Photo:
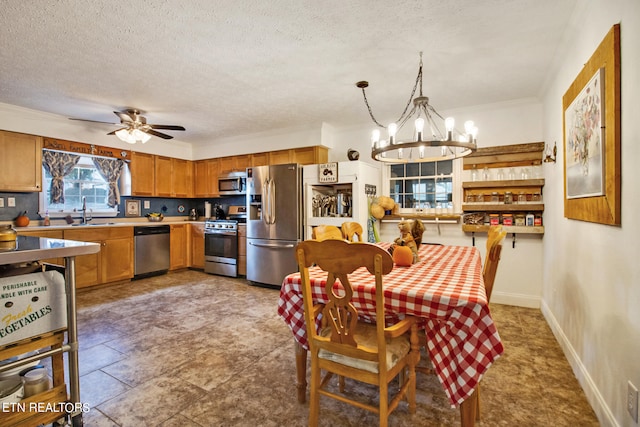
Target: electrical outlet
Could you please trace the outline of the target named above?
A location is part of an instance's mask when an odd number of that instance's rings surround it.
[[[13,197],[8,197],[7,200],[8,207],[15,207],[15,198]]]
[[[144,209],[150,209],[150,202],[149,200],[145,200],[143,205]]]
[[[636,423],[638,422],[638,390],[631,381],[628,381],[627,405],[628,412]]]
[[[4,197],[0,197],[0,208],[4,208]]]

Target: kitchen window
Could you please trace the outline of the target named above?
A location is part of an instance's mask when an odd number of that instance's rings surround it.
[[[82,215],[83,199],[86,200],[87,214],[98,217],[117,217],[119,205],[112,202],[113,206],[109,206],[109,183],[99,171],[93,161],[94,156],[86,155],[80,155],[75,164],[62,179],[63,183],[63,197],[55,203],[51,199],[52,185],[53,177],[48,168],[43,165],[43,190],[40,194],[39,201],[40,216],[44,216],[47,211],[52,218],[61,218],[69,215],[73,217]],[[126,194],[124,187],[130,180],[128,168],[125,162],[118,185],[118,192]]]
[[[454,203],[457,198],[454,194],[454,183],[457,182],[456,176],[460,174],[454,173],[455,165],[453,160],[445,160],[441,161],[397,164],[389,166],[389,187],[390,197],[394,199],[400,208],[409,209],[449,208],[453,209]]]

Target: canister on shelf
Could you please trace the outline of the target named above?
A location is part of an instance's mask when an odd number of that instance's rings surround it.
[[[525,226],[525,215],[523,214],[515,214],[514,218],[514,222],[516,226]]]
[[[512,192],[508,192],[508,191],[504,193],[504,204],[512,204],[513,202],[513,197]]]
[[[534,214],[530,213],[529,212],[526,216],[526,226],[534,226]]]
[[[509,226],[513,225],[513,215],[509,213],[506,213],[502,215],[502,225],[507,226]]]
[[[491,213],[493,214],[489,214],[490,222],[489,222],[491,226],[500,224],[500,215],[496,213]]]
[[[499,196],[497,192],[492,192],[491,195],[491,202],[492,204],[496,204],[499,203]]]
[[[23,374],[24,382],[24,398],[49,390],[51,387],[51,378],[49,377],[47,369],[43,366],[39,366]]]
[[[542,226],[542,215],[538,213],[537,212],[534,216],[534,226]]]

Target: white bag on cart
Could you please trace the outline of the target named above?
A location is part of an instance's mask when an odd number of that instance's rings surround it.
[[[15,276],[0,278],[0,346],[7,345],[23,339],[66,328],[67,324],[67,307],[65,283],[65,278],[60,272],[52,270]]]

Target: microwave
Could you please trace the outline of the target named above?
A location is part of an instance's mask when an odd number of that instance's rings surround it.
[[[218,176],[218,191],[220,195],[241,195],[246,194],[246,172],[234,172]]]

